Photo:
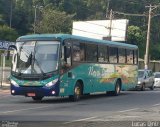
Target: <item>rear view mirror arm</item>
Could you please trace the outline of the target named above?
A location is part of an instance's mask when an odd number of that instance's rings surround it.
[[[17,52],[17,47],[14,45],[10,45],[7,50],[7,60],[9,60],[10,53],[10,49],[12,49],[12,48],[16,50]]]

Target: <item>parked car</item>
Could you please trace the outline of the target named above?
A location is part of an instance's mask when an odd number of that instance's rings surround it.
[[[154,77],[154,87],[160,87],[160,72],[155,72],[154,75],[155,79]]]
[[[138,70],[138,82],[136,88],[141,90],[142,91],[146,90],[144,89],[146,88],[150,88],[152,91],[154,88],[154,76],[151,70],[148,70],[144,69],[142,70]]]

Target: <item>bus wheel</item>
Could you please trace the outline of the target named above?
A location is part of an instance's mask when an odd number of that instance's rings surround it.
[[[116,96],[118,96],[120,93],[121,88],[121,84],[119,80],[118,80],[115,85],[115,91],[112,93]]]
[[[43,97],[39,96],[32,97],[32,99],[36,101],[41,101]]]
[[[82,94],[82,87],[80,83],[78,82],[77,82],[74,88],[74,95],[70,95],[69,97],[71,101],[76,101],[80,100],[80,98]]]

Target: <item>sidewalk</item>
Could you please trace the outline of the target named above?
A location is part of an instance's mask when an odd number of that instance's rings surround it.
[[[10,84],[8,83],[3,82],[0,86],[0,90],[5,90],[10,89]]]

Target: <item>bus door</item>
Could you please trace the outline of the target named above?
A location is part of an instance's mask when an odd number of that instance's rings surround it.
[[[60,70],[61,76],[60,80],[61,78],[60,90],[60,92],[63,96],[63,94],[66,95],[70,94],[71,88],[70,84],[72,75],[71,68],[72,63],[71,62],[71,44],[70,42],[66,42],[65,45],[62,45],[61,50],[62,51],[61,54],[61,68]]]

